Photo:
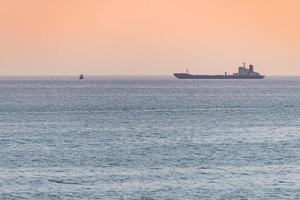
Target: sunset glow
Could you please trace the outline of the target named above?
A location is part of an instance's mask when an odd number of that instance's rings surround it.
[[[168,75],[174,72],[183,71],[188,67],[193,73],[214,74],[222,74],[226,71],[230,73],[235,72],[237,67],[243,62],[254,64],[257,70],[263,74],[270,75],[300,75],[300,1],[294,0],[183,0],[78,0],[0,0],[0,75],[70,75],[82,73],[93,75]]]

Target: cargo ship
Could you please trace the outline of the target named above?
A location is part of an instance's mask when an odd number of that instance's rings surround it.
[[[229,75],[225,72],[225,74],[223,75],[194,75],[189,73],[188,70],[184,73],[174,73],[174,76],[179,79],[263,79],[266,77],[254,71],[254,67],[253,65],[249,65],[249,68],[247,68],[245,63],[242,64],[244,65],[238,68],[238,73],[236,73]]]

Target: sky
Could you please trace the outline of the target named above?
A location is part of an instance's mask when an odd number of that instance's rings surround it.
[[[300,0],[147,0],[0,0],[0,75],[72,75],[82,73],[90,75],[167,75],[177,72],[185,71],[187,67],[191,73],[200,74],[219,74],[236,72],[239,65],[243,62],[254,65],[256,70],[267,75],[300,75]]]

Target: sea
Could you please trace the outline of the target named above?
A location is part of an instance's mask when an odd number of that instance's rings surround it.
[[[268,77],[263,80],[181,80],[168,76],[128,76],[114,77],[108,76],[88,77],[84,80],[71,77],[0,77],[0,200],[88,200],[92,199],[123,200],[194,200],[202,199],[231,200],[249,200],[300,199],[300,77]]]

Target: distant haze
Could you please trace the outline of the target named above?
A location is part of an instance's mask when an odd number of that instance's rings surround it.
[[[0,75],[69,75],[82,73],[93,75],[165,75],[180,71],[185,71],[188,66],[191,73],[214,74],[233,73],[242,62],[255,65],[257,71],[267,75],[300,75],[300,1],[296,0],[131,0],[2,0],[0,4]]]

